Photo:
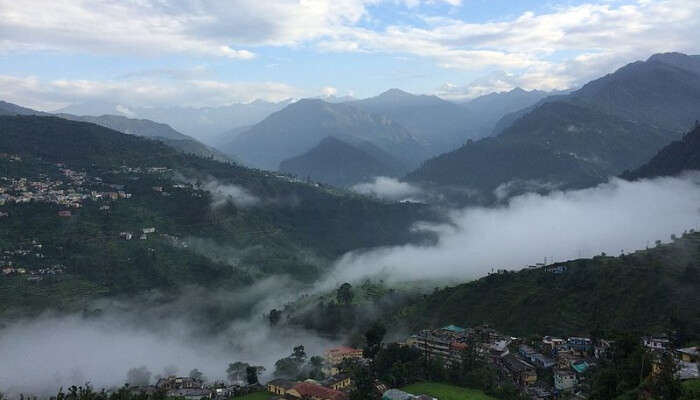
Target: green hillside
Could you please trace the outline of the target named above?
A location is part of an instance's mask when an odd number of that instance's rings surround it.
[[[233,287],[250,283],[252,279],[273,274],[288,274],[301,281],[313,280],[328,261],[351,249],[423,239],[408,230],[415,220],[432,217],[425,208],[414,205],[383,203],[347,193],[297,182],[285,177],[180,153],[159,142],[120,133],[96,125],[51,117],[0,117],[0,176],[4,187],[21,178],[85,196],[80,209],[55,202],[34,200],[19,204],[8,202],[0,207],[5,215],[0,226],[0,249],[11,252],[30,249],[30,255],[6,255],[2,263],[34,270],[54,265],[63,265],[63,273],[30,282],[27,275],[0,276],[2,289],[0,312],[18,308],[36,310],[48,307],[68,307],[101,295],[134,293],[153,288],[173,290],[184,284]],[[217,192],[226,191],[243,192],[253,204],[241,204]],[[128,193],[131,198],[91,199],[92,193]],[[156,228],[145,240],[139,240],[142,228]],[[134,238],[128,241],[120,237],[121,232],[133,232]],[[65,171],[66,167],[79,176],[73,182]],[[71,216],[59,216],[58,211],[71,211]]]
[[[405,308],[399,318],[412,328],[450,324],[465,326],[489,324],[506,333],[514,335],[559,335],[592,334],[619,331],[638,333],[655,333],[674,330],[686,340],[700,338],[700,252],[700,233],[688,233],[668,244],[660,244],[653,248],[617,257],[602,256],[556,264],[566,268],[563,273],[553,273],[544,268],[530,268],[519,271],[493,274],[472,282],[439,290]]]

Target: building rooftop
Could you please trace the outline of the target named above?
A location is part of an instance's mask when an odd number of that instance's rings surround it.
[[[442,329],[450,331],[456,333],[462,333],[466,330],[465,329],[455,325],[449,325],[442,328]]]
[[[298,382],[293,381],[284,379],[276,379],[271,381],[270,381],[266,384],[268,385],[272,385],[283,388],[286,390],[293,388]]]

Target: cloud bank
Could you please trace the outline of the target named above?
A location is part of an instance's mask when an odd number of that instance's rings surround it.
[[[399,181],[398,179],[389,177],[380,176],[374,178],[373,182],[360,183],[355,185],[350,189],[358,193],[375,197],[386,200],[395,201],[407,201],[414,200],[414,197],[422,193],[422,190],[418,187],[409,183]]]
[[[632,182],[617,179],[590,189],[552,193],[548,195],[527,194],[511,199],[507,205],[495,208],[470,208],[450,213],[450,224],[421,227],[435,231],[440,235],[436,246],[409,245],[349,253],[338,260],[332,274],[332,281],[323,286],[332,286],[339,281],[350,281],[377,274],[393,281],[405,281],[418,279],[465,280],[480,277],[495,268],[516,269],[543,261],[545,257],[559,261],[591,256],[605,252],[612,255],[643,248],[656,240],[668,240],[668,236],[699,227],[700,175],[690,175],[682,178],[669,178]]]
[[[239,361],[266,366],[265,378],[273,372],[275,361],[290,354],[293,347],[300,344],[305,345],[308,356],[320,354],[335,343],[300,330],[270,327],[263,313],[293,298],[302,289],[292,281],[282,278],[268,278],[246,288],[219,290],[200,288],[187,288],[176,301],[165,301],[156,293],[128,300],[104,301],[90,306],[102,310],[94,317],[45,315],[35,319],[16,322],[0,328],[0,391],[14,398],[20,393],[31,393],[37,395],[55,395],[60,387],[88,382],[96,388],[120,386],[126,382],[128,370],[143,366],[155,376],[164,374],[166,370],[184,375],[195,367],[211,380],[225,380],[227,363]],[[211,310],[220,310],[230,316],[225,324],[212,324]]]

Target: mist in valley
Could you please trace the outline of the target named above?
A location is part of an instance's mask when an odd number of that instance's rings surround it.
[[[434,231],[439,238],[435,245],[410,245],[359,250],[346,254],[327,267],[328,272],[313,285],[301,283],[288,276],[266,277],[243,289],[207,289],[199,287],[182,288],[176,297],[152,291],[134,298],[101,300],[90,305],[85,313],[70,315],[46,313],[36,318],[7,322],[0,329],[0,390],[12,396],[21,393],[52,395],[61,387],[89,382],[96,388],[119,386],[126,382],[129,369],[145,367],[153,384],[156,376],[175,371],[182,376],[197,367],[209,380],[224,379],[228,363],[241,361],[267,368],[263,378],[269,377],[277,360],[290,354],[294,345],[304,345],[309,356],[322,354],[324,349],[343,342],[343,337],[331,340],[306,331],[285,326],[272,327],[264,314],[299,298],[303,294],[334,290],[343,282],[357,283],[369,277],[381,279],[390,284],[419,280],[454,282],[475,279],[497,268],[518,269],[547,259],[560,261],[606,253],[613,255],[636,250],[696,227],[700,221],[700,176],[693,174],[680,177],[631,182],[615,179],[593,188],[571,191],[555,191],[547,195],[527,194],[512,198],[506,204],[490,208],[478,207],[450,210],[448,224],[418,224],[413,228]],[[235,266],[238,258],[235,250],[216,248],[214,244],[190,239],[202,254],[211,253]]]

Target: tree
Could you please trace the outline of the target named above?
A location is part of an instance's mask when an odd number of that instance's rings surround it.
[[[293,352],[291,356],[291,357],[300,364],[302,364],[306,362],[306,357],[307,357],[304,346],[300,345],[293,348]]]
[[[265,368],[261,366],[247,366],[246,369],[246,380],[249,385],[254,385],[259,383],[258,378],[261,373],[265,370]]]
[[[653,375],[651,391],[655,397],[661,400],[676,400],[680,398],[683,392],[683,389],[680,381],[677,375],[679,367],[674,356],[670,353],[663,353],[659,361],[657,373]]]
[[[279,322],[281,318],[282,313],[281,311],[276,309],[272,309],[270,312],[269,317],[269,321],[271,326],[276,326]]]
[[[230,363],[226,371],[228,379],[233,383],[245,381],[247,368],[250,366],[248,363],[238,361],[233,363]]]
[[[320,379],[326,378],[322,370],[324,361],[323,357],[317,356],[312,356],[307,364],[306,370],[306,375],[311,379],[322,380]]]
[[[375,386],[374,379],[372,376],[371,371],[365,366],[358,364],[352,372],[352,379],[354,383],[354,387],[349,394],[349,400],[379,400],[380,396]]]
[[[129,369],[127,373],[127,383],[131,386],[146,386],[150,384],[151,376],[151,372],[145,366],[141,366],[141,367]]]
[[[299,363],[291,357],[286,357],[279,360],[275,363],[275,367],[274,376],[278,378],[295,378],[299,375],[301,371]]]
[[[352,285],[346,282],[341,285],[337,290],[336,297],[338,304],[347,306],[351,304],[353,299],[354,295],[352,291]]]
[[[189,377],[195,380],[202,382],[206,381],[202,372],[195,368],[189,372]]]
[[[386,329],[383,324],[379,322],[375,322],[365,334],[366,344],[365,348],[363,350],[363,354],[365,358],[368,358],[373,360],[381,348],[382,341],[386,333]]]

